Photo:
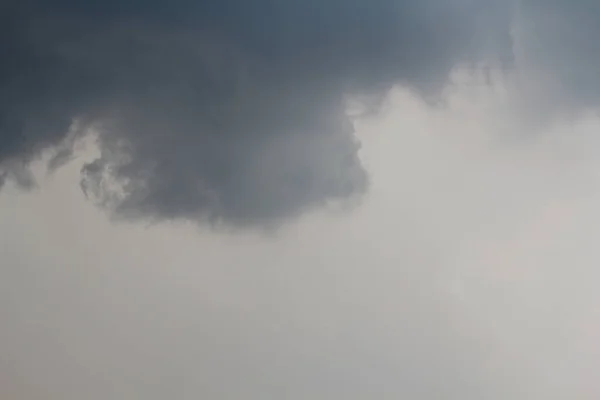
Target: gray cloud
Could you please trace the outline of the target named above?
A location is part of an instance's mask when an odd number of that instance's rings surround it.
[[[552,73],[558,82],[562,91],[560,100],[566,100],[578,106],[588,106],[592,103],[597,104],[600,91],[600,80],[597,75],[600,64],[600,45],[596,39],[600,33],[600,23],[597,17],[600,13],[600,3],[588,0],[575,2],[560,0],[549,1],[529,0],[524,0],[520,9],[520,18],[523,20],[519,27],[523,34],[519,38],[530,59],[534,60],[538,68]]]
[[[513,39],[518,93],[516,102],[521,110],[524,118],[535,121],[537,126],[532,129],[542,131],[550,127],[551,123],[565,118],[574,121],[577,117],[597,109],[599,104],[600,82],[597,75],[600,64],[599,52],[600,48],[595,38],[600,34],[600,25],[596,17],[600,12],[600,5],[593,1],[581,1],[573,2],[561,0],[544,1],[534,0],[521,0],[513,24]]]
[[[381,0],[272,1],[212,0],[195,1],[109,1],[93,5],[64,0],[49,4],[36,0],[9,3],[3,6],[0,41],[0,168],[3,176],[16,176],[11,165],[26,165],[46,149],[59,145],[52,168],[70,158],[66,143],[93,128],[97,133],[101,156],[82,169],[82,187],[88,196],[117,215],[125,218],[188,219],[240,226],[276,224],[323,204],[356,198],[368,188],[368,177],[358,157],[359,147],[345,113],[343,98],[350,93],[378,97],[394,84],[404,85],[428,97],[436,95],[455,65],[480,61],[493,54],[505,60],[510,52],[508,29],[509,8],[503,1],[431,0],[409,1]]]

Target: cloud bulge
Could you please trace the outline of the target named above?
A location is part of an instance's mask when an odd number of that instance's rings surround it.
[[[115,215],[127,219],[166,220],[181,219],[227,226],[273,226],[327,204],[354,202],[369,189],[369,177],[358,156],[361,147],[347,113],[347,98],[358,98],[374,110],[394,85],[407,88],[433,104],[440,100],[453,70],[490,68],[504,70],[514,89],[514,103],[526,118],[549,120],[596,108],[600,83],[596,76],[595,37],[600,28],[592,16],[600,11],[596,2],[468,0],[432,0],[410,1],[386,0],[292,0],[110,1],[90,4],[67,0],[48,3],[40,0],[7,1],[2,5],[0,51],[3,61],[0,71],[0,182],[12,181],[29,188],[35,184],[28,165],[49,148],[54,154],[50,167],[54,169],[70,159],[74,142],[93,130],[101,155],[82,168],[81,185],[85,195]]]
[[[97,136],[100,156],[83,168],[81,184],[86,195],[119,217],[138,219],[188,219],[235,226],[275,225],[321,205],[359,198],[368,188],[368,176],[358,157],[359,147],[343,101],[349,94],[377,100],[397,83],[432,99],[437,95],[455,66],[479,62],[494,54],[500,59],[509,58],[508,8],[503,2],[492,0],[470,1],[456,0],[394,1],[390,0],[260,1],[115,1],[84,4],[66,0],[51,3],[31,0],[4,4],[0,50],[4,61],[0,69],[0,169],[2,176],[29,187],[34,184],[27,167],[44,149],[55,148],[54,166],[68,160],[71,143],[92,129]]]

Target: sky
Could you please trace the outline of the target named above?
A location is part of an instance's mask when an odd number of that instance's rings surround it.
[[[599,395],[600,294],[595,289],[600,258],[594,239],[600,232],[600,168],[598,44],[600,6],[593,1],[409,0],[240,1],[126,1],[83,4],[69,0],[28,0],[0,5],[0,70],[0,324],[0,396],[4,399],[307,399],[492,399],[596,399]]]

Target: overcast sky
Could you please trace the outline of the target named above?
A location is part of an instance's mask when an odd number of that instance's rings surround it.
[[[0,6],[0,56],[11,56],[0,67],[0,307],[0,397],[7,400],[236,399],[566,400],[599,398],[600,293],[595,288],[599,279],[600,195],[600,89],[598,45],[600,6],[592,1],[481,0],[264,1],[155,1],[145,8],[136,0],[81,6],[70,0],[56,1],[53,8],[38,0]],[[368,107],[368,112],[355,114],[352,104]]]

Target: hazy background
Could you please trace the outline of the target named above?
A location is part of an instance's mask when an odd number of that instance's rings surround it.
[[[599,251],[595,239],[599,233],[600,119],[592,114],[545,124],[521,117],[528,106],[517,100],[515,77],[493,78],[493,85],[484,85],[485,78],[457,72],[447,91],[446,105],[433,108],[399,87],[393,91],[380,114],[356,121],[356,135],[363,144],[360,156],[373,181],[370,192],[353,212],[318,210],[270,235],[248,232],[217,233],[197,225],[114,223],[82,197],[78,186],[80,166],[96,152],[92,144],[73,162],[49,177],[40,172],[39,188],[26,194],[9,185],[0,195],[0,396],[4,399],[365,399],[595,399],[600,396],[599,371],[600,297],[597,290]]]

